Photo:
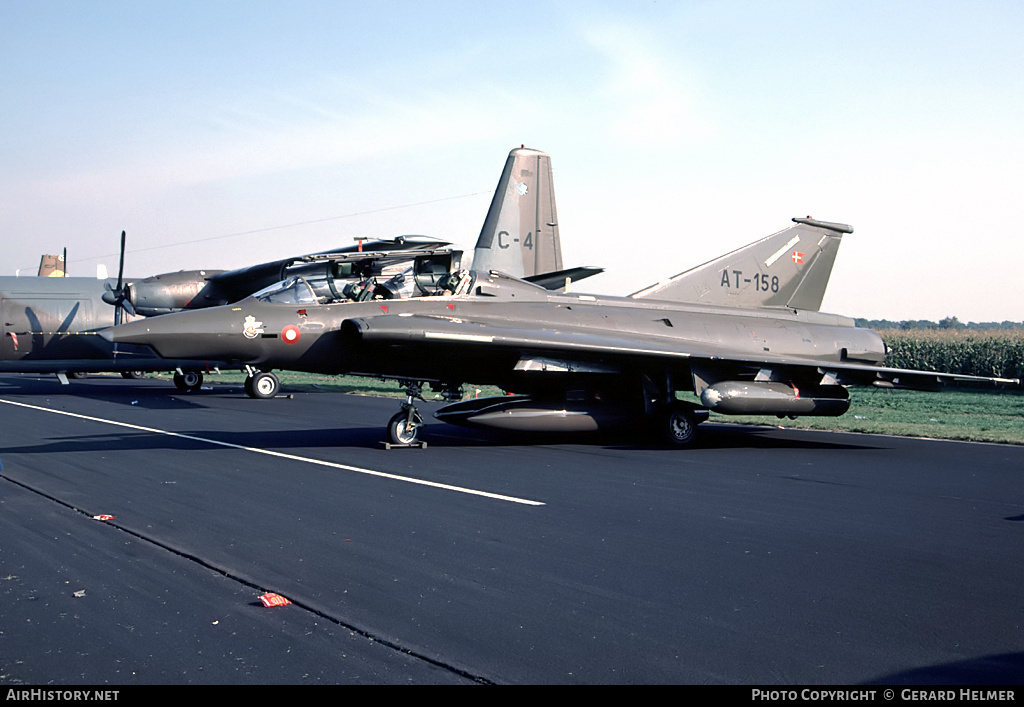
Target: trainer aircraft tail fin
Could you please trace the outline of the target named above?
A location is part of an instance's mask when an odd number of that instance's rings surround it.
[[[546,153],[523,147],[510,152],[474,250],[473,268],[483,272],[495,270],[521,278],[563,269],[550,159]]]
[[[40,265],[38,271],[38,276],[53,277],[66,277],[65,259],[63,255],[55,255],[45,254],[41,256]]]

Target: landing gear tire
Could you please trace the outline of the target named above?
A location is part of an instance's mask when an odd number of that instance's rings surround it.
[[[173,377],[173,381],[175,385],[180,391],[187,392],[193,392],[200,389],[203,381],[203,373],[196,371],[186,371],[182,373],[176,372]]]
[[[259,372],[247,377],[244,384],[245,392],[249,397],[257,399],[267,399],[275,397],[280,389],[280,385],[279,380],[276,375],[271,372]]]
[[[407,410],[403,410],[392,417],[388,425],[388,437],[391,444],[402,445],[409,445],[416,444],[417,442],[421,425],[415,421],[410,422],[410,416]]]
[[[692,410],[684,406],[675,405],[669,408],[664,419],[664,440],[673,447],[687,447],[692,445],[697,436],[698,422]]]
[[[129,379],[141,379],[145,377],[145,373],[142,371],[124,371],[120,374],[122,378]]]

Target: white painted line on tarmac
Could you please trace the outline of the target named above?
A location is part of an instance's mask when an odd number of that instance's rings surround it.
[[[126,428],[138,431],[152,433],[225,447],[301,462],[414,484],[530,506],[541,506],[546,505],[541,502],[435,482],[368,469],[294,455],[276,451],[240,445],[192,435],[137,425],[7,400],[0,399],[0,403]]]

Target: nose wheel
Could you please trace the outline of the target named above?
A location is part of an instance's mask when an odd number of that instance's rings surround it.
[[[391,418],[387,427],[387,433],[388,441],[384,443],[389,450],[392,446],[403,447],[416,446],[425,447],[427,443],[419,441],[419,435],[423,420],[414,403],[415,399],[423,400],[421,393],[421,386],[414,382],[406,382],[406,400],[402,405],[402,409]]]
[[[410,406],[409,409],[404,409],[392,417],[388,424],[388,440],[393,445],[411,446],[418,443],[419,432],[422,425],[422,418],[414,406]]]

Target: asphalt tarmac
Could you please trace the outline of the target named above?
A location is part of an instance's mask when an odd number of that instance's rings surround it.
[[[398,401],[321,392],[251,401],[238,386],[215,385],[194,394],[178,393],[168,381],[91,377],[62,388],[53,378],[0,375],[0,685],[629,683],[736,684],[1020,684],[1024,679],[1024,448],[706,424],[698,448],[672,451],[625,437],[522,439],[431,423],[425,430],[426,449],[383,449],[383,428]],[[269,591],[288,598],[290,605],[265,607],[259,597]]]

